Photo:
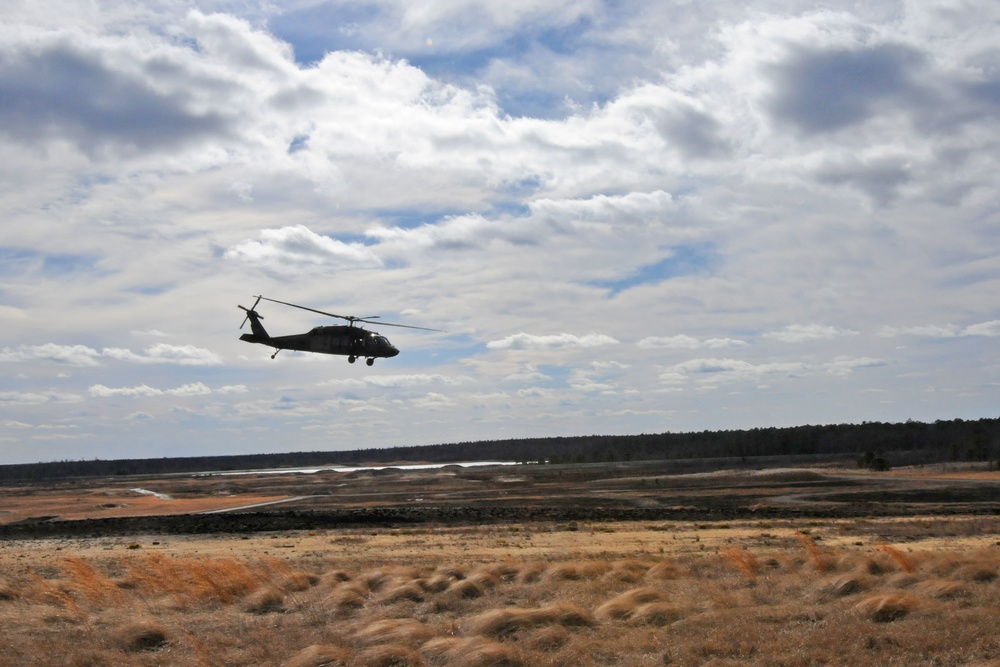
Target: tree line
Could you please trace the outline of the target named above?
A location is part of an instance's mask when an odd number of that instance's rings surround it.
[[[213,471],[219,472],[291,467],[347,466],[409,462],[514,461],[523,463],[560,464],[695,459],[736,459],[750,465],[759,457],[807,457],[812,460],[855,458],[859,466],[885,469],[890,466],[956,461],[998,461],[1000,457],[1000,418],[975,420],[939,420],[929,424],[910,420],[904,423],[864,422],[860,424],[814,425],[733,430],[627,435],[600,435],[472,441],[424,446],[407,446],[353,450],[143,459],[63,461],[0,466],[0,482],[36,481],[78,477],[174,474]]]

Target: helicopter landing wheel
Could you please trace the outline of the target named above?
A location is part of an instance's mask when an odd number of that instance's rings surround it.
[[[353,355],[349,355],[351,356],[348,356],[348,362],[352,364],[356,362],[357,357]]]
[[[366,358],[366,363],[368,366],[372,366],[374,363],[375,359],[373,358],[368,358],[367,360]]]

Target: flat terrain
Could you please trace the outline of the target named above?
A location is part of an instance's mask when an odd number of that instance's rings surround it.
[[[572,466],[518,466],[298,474],[269,473],[81,480],[0,488],[0,656],[26,666],[325,666],[706,665],[949,665],[1000,667],[1000,477],[985,469],[942,467],[875,473],[833,468],[750,470],[678,475],[663,463]]]
[[[564,466],[499,466],[406,470],[398,468],[347,472],[214,474],[69,480],[47,485],[33,484],[0,488],[0,538],[157,533],[188,534],[329,528],[371,525],[468,524],[529,521],[604,521],[629,520],[728,521],[746,519],[774,519],[989,515],[1000,514],[1000,472],[944,465],[882,474],[831,468],[746,470],[688,474],[672,474],[668,463],[646,463]]]

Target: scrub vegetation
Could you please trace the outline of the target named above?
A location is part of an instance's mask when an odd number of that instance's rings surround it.
[[[949,546],[854,541],[851,535],[836,543],[805,522],[780,529],[763,525],[702,550],[689,538],[683,551],[674,549],[666,530],[661,546],[592,553],[569,547],[519,558],[514,547],[495,557],[463,545],[524,538],[531,531],[564,534],[576,548],[601,530],[626,530],[621,527],[495,526],[467,527],[464,541],[425,540],[413,531],[396,531],[378,551],[365,549],[372,533],[359,530],[315,534],[309,550],[292,549],[274,536],[248,537],[242,550],[229,552],[209,540],[174,552],[155,544],[110,545],[106,550],[77,550],[47,541],[5,546],[0,572],[0,618],[4,664],[45,667],[148,666],[425,666],[746,665],[1000,665],[1000,552],[993,537]],[[726,534],[725,525],[692,526],[692,536]]]

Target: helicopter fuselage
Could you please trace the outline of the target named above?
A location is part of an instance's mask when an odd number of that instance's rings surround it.
[[[354,326],[342,325],[318,326],[305,333],[280,336],[261,336],[255,333],[241,335],[240,340],[265,345],[279,350],[283,349],[346,356],[353,362],[356,358],[365,357],[370,362],[376,358],[391,358],[399,354],[399,350],[389,342],[387,338],[376,332]]]

